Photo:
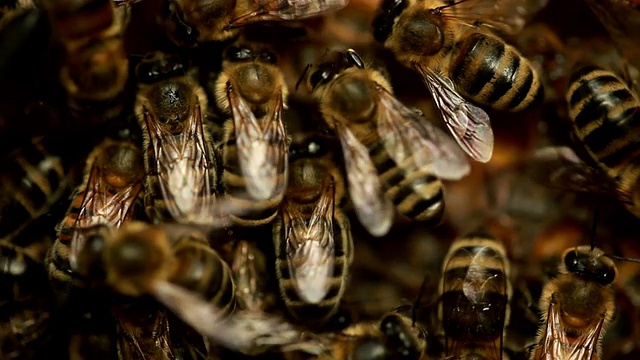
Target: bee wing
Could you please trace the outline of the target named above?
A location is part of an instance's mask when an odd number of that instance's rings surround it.
[[[390,200],[386,197],[376,169],[370,157],[367,149],[346,126],[339,125],[336,121],[337,130],[341,143],[344,157],[350,196],[357,216],[364,227],[374,236],[383,236],[388,232],[393,222],[394,212],[394,207]]]
[[[119,228],[125,220],[131,217],[131,210],[133,205],[142,189],[142,183],[138,182],[121,189],[112,195],[109,191],[109,187],[105,182],[105,176],[99,167],[93,164],[85,186],[84,197],[79,209],[79,212],[74,224],[74,230],[71,238],[69,259],[72,269],[76,269],[78,257],[86,242],[86,239],[82,231],[95,225],[107,225],[114,228]]]
[[[197,294],[174,284],[164,281],[157,281],[153,286],[154,297],[197,331],[220,345],[233,350],[245,353],[251,353],[259,349],[283,346],[298,343],[302,333],[292,325],[281,318],[261,312],[236,312],[230,316],[226,315],[222,310],[212,305]]]
[[[600,336],[601,331],[605,320],[604,314],[602,314],[600,320],[584,331],[580,337],[576,340],[571,349],[567,359],[572,360],[592,359],[596,351]]]
[[[460,0],[451,5],[445,5],[440,7],[444,17],[462,22],[471,26],[485,25],[507,34],[517,34],[535,14],[547,5],[548,0]]]
[[[604,171],[599,168],[591,166],[580,159],[571,148],[563,146],[548,146],[536,150],[529,165],[528,171],[532,172],[535,179],[540,182],[549,186],[566,190],[582,192],[610,197],[612,196],[625,203],[631,203],[632,201],[629,194],[623,194],[619,192],[617,184]]]
[[[442,131],[433,125],[419,113],[408,108],[383,87],[376,85],[380,101],[380,107],[378,113],[378,133],[388,152],[397,164],[404,163],[410,156],[417,168],[432,167],[435,174],[442,179],[457,180],[467,175],[471,169],[464,153],[456,143]]]
[[[253,244],[244,240],[240,240],[236,246],[231,267],[234,277],[234,282],[238,290],[237,292],[245,308],[250,311],[258,311],[264,308],[265,276],[264,272],[265,266],[263,257]]]
[[[547,318],[543,334],[539,343],[535,358],[540,359],[554,359],[563,360],[568,359],[564,344],[568,344],[568,340],[565,333],[560,317],[560,306],[555,301],[551,301],[548,309]]]
[[[481,162],[488,162],[492,155],[494,143],[494,138],[489,117],[481,108],[471,104],[462,98],[456,91],[453,82],[448,78],[422,66],[415,64],[416,68],[421,74],[425,83],[442,115],[444,121],[454,138],[464,151],[475,160]]]
[[[261,200],[269,199],[278,189],[278,174],[287,169],[288,163],[286,136],[282,119],[282,109],[283,103],[282,94],[278,96],[274,110],[267,118],[267,122],[264,132],[253,113],[246,103],[230,86],[228,92],[228,97],[233,116],[238,154],[238,161],[243,175],[245,179],[247,192],[256,199]]]
[[[333,232],[334,191],[332,182],[324,191],[316,205],[307,226],[303,217],[287,202],[283,209],[285,219],[288,219],[286,246],[288,265],[293,278],[296,290],[299,296],[308,303],[317,304],[324,299],[330,288],[329,280],[333,277],[335,253],[335,246]]]
[[[232,20],[229,25],[230,28],[235,28],[247,25],[256,22],[267,21],[300,20],[317,16],[342,9],[348,4],[348,0],[269,0],[265,1],[253,1],[254,7]]]
[[[173,134],[165,133],[156,120],[148,111],[144,115],[152,144],[156,161],[155,166],[159,179],[159,185],[163,199],[170,200],[165,202],[170,215],[175,219],[191,223],[204,224],[212,221],[215,198],[211,190],[213,184],[210,183],[210,172],[215,170],[211,159],[202,123],[202,117],[200,105],[196,104],[191,111],[186,121],[185,131],[179,139]]]

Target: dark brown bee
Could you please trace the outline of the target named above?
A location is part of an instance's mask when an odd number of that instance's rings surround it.
[[[134,219],[141,201],[140,195],[143,188],[144,169],[142,151],[137,145],[128,141],[117,141],[108,138],[94,148],[88,157],[85,168],[85,179],[72,196],[72,201],[65,217],[59,225],[57,239],[50,251],[46,261],[50,277],[54,283],[79,283],[72,273],[78,269],[78,257],[85,245],[88,234],[92,234],[95,226],[101,225],[117,229],[125,222]]]
[[[279,214],[273,224],[273,237],[276,256],[276,275],[279,284],[280,294],[290,314],[299,321],[318,323],[326,322],[337,310],[349,278],[349,268],[353,259],[353,242],[349,220],[341,208],[345,199],[345,184],[338,166],[332,159],[331,151],[327,147],[328,143],[321,138],[310,137],[296,149],[291,150],[292,154],[289,183]]]
[[[170,221],[208,225],[213,225],[220,217],[216,210],[217,165],[212,141],[209,134],[203,128],[203,111],[207,105],[207,100],[204,90],[189,75],[185,76],[185,69],[178,59],[171,55],[155,52],[147,55],[137,67],[137,77],[141,83],[136,102],[136,114],[140,125],[143,130],[145,178],[145,207],[150,218],[155,221]]]
[[[115,117],[121,111],[121,104],[115,100],[124,90],[129,72],[127,55],[125,51],[123,39],[129,16],[129,9],[125,7],[115,8],[112,0],[83,0],[70,2],[63,0],[44,0],[42,6],[49,16],[53,34],[64,50],[60,73],[60,80],[68,94],[70,108],[75,111],[91,110],[100,113],[100,120],[104,121]]]
[[[403,65],[416,71],[421,75],[443,117],[445,123],[461,147],[475,160],[486,162],[491,158],[494,140],[489,118],[483,110],[467,102],[464,97],[499,110],[519,111],[530,107],[542,100],[543,91],[539,77],[527,59],[521,56],[517,50],[498,37],[484,30],[483,24],[510,32],[518,31],[524,22],[524,17],[537,11],[547,1],[532,1],[527,4],[511,1],[466,0],[453,2],[438,0],[384,0],[373,23],[375,39],[392,51]]]
[[[601,341],[605,329],[612,319],[615,307],[613,283],[617,276],[617,270],[613,260],[607,257],[600,249],[588,245],[567,249],[563,255],[563,263],[559,265],[559,275],[548,282],[544,287],[539,307],[543,312],[543,323],[540,327],[535,350],[531,355],[531,359],[574,360],[601,359]]]
[[[224,142],[222,146],[223,170],[222,181],[226,197],[241,213],[230,214],[232,219],[236,224],[243,226],[255,226],[269,223],[275,216],[285,191],[288,174],[288,141],[281,113],[286,106],[287,90],[282,73],[276,66],[276,56],[271,51],[241,42],[226,49],[221,73],[216,81],[215,90],[217,103],[222,112],[231,117],[225,124]]]
[[[510,280],[510,266],[504,246],[490,235],[470,234],[454,241],[444,261],[441,283],[441,294],[440,315],[444,332],[446,358],[464,359],[468,358],[494,360],[503,359],[503,342],[505,327],[509,321],[509,303],[512,292]]]
[[[350,195],[359,219],[371,234],[379,236],[385,234],[393,224],[394,206],[402,213],[414,220],[440,222],[444,207],[442,185],[439,177],[457,179],[467,174],[470,168],[465,157],[455,144],[440,130],[432,125],[417,112],[408,108],[393,96],[389,82],[375,69],[365,68],[363,60],[352,49],[340,54],[337,61],[322,64],[308,76],[308,86],[320,103],[320,109],[327,124],[336,130],[342,144]]]

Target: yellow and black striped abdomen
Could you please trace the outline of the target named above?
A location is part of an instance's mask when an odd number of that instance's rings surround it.
[[[629,162],[640,155],[640,103],[637,97],[622,80],[613,73],[593,66],[587,66],[573,73],[570,79],[570,83],[566,98],[569,106],[569,114],[572,121],[575,133],[595,162],[615,179]]]
[[[333,225],[335,229],[333,233],[335,246],[334,251],[334,264],[333,275],[329,282],[329,289],[325,297],[318,304],[311,304],[305,301],[297,294],[295,282],[289,268],[286,245],[286,231],[282,216],[278,216],[273,223],[273,237],[276,256],[276,275],[279,285],[280,294],[291,316],[299,321],[319,325],[329,320],[336,312],[347,285],[349,275],[350,259],[352,259],[353,243],[349,220],[340,209],[335,209]]]
[[[220,255],[205,242],[192,237],[184,237],[178,241],[173,250],[177,265],[176,269],[172,274],[169,280],[174,283],[184,287],[199,294],[216,306],[227,313],[232,313],[236,307],[235,289],[230,268]]]
[[[286,175],[284,171],[278,173],[276,179],[261,179],[265,181],[277,182],[276,190],[272,195],[270,199],[262,200],[258,200],[251,197],[248,193],[246,187],[246,180],[242,174],[238,158],[238,151],[234,130],[232,126],[228,130],[222,150],[223,164],[222,184],[226,200],[230,201],[235,213],[229,216],[235,224],[241,226],[258,226],[268,224],[275,218],[280,204],[284,196],[285,189]]]
[[[480,104],[489,106],[498,110],[519,111],[524,110],[542,101],[544,95],[542,85],[539,77],[528,60],[518,53],[516,49],[498,38],[474,31],[458,44],[458,52],[452,62],[449,72],[451,80],[456,84],[457,91],[463,96]]]
[[[70,164],[62,157],[51,153],[45,148],[46,144],[38,138],[33,141],[8,157],[2,164],[0,178],[2,185],[0,192],[0,238],[10,238],[22,229],[32,220],[46,213],[53,203],[59,199],[67,188],[66,176],[70,168]]]
[[[408,217],[417,221],[427,221],[435,224],[439,223],[444,212],[444,201],[441,180],[428,168],[417,168],[410,155],[402,164],[398,164],[392,159],[381,141],[377,140],[369,146],[369,152],[380,178],[386,189],[386,194],[394,204],[399,212]]]
[[[482,234],[470,234],[454,241],[445,259],[441,284],[441,320],[447,344],[447,356],[463,356],[483,348],[494,346],[501,341],[509,316],[508,309],[511,291],[508,275],[509,266],[504,247],[490,235]]]

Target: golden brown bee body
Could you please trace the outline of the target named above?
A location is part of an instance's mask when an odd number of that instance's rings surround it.
[[[301,145],[302,150],[291,149],[296,156],[291,159],[289,185],[278,216],[273,223],[273,237],[276,256],[276,276],[278,280],[280,294],[289,312],[295,319],[309,323],[322,323],[328,320],[337,310],[347,285],[349,276],[349,268],[353,259],[353,242],[349,220],[341,208],[345,194],[345,184],[339,169],[332,159],[326,144],[311,137],[306,143]]]
[[[321,64],[308,78],[308,86],[320,103],[320,109],[328,126],[335,128],[341,141],[349,183],[349,192],[360,221],[373,235],[383,235],[389,228],[393,220],[393,205],[401,213],[414,220],[439,223],[444,210],[442,184],[436,172],[454,179],[469,171],[466,160],[455,144],[413,110],[407,108],[393,96],[389,82],[376,70],[364,67],[364,61],[351,49],[340,55],[338,61]],[[451,154],[446,161],[440,161],[444,153]],[[440,149],[438,154],[432,149]]]
[[[114,101],[123,91],[128,78],[128,60],[124,47],[123,38],[129,15],[127,6],[116,8],[112,0],[91,0],[70,2],[57,0],[48,0],[43,2],[43,7],[49,15],[54,35],[63,47],[64,51],[60,75],[60,79],[68,94],[72,110],[84,110],[91,107],[106,108],[107,112],[102,114],[103,120],[114,117],[121,110],[113,105]]]
[[[223,167],[222,182],[226,198],[238,210],[229,216],[239,226],[255,226],[267,224],[274,219],[285,191],[288,173],[288,141],[281,113],[286,106],[287,90],[282,73],[276,66],[276,56],[268,50],[256,48],[250,43],[227,48],[222,71],[216,82],[215,88],[217,104],[221,111],[232,118],[225,122],[225,132],[222,148]]]
[[[440,314],[445,337],[445,350],[447,358],[478,358],[495,360],[502,359],[504,330],[509,320],[509,303],[512,291],[509,276],[510,266],[504,246],[490,235],[473,233],[455,240],[444,260],[443,275],[441,281],[441,297]]]
[[[612,72],[592,66],[586,66],[572,74],[566,97],[575,134],[592,159],[613,183],[617,191],[617,197],[625,202],[628,210],[636,216],[640,216],[640,192],[638,186],[640,179],[640,145],[638,141],[640,114],[640,103],[637,95],[617,76]]]
[[[203,1],[189,0],[170,0],[167,2],[168,10],[167,18],[164,21],[167,34],[173,42],[181,46],[193,47],[202,42],[213,41],[222,41],[231,39],[239,34],[239,29],[232,29],[227,27],[236,13],[236,7],[244,1],[242,0],[207,0]]]
[[[144,84],[140,87],[136,102],[136,113],[143,132],[143,145],[145,173],[145,205],[147,213],[153,221],[173,221],[181,223],[210,224],[217,218],[214,204],[216,199],[217,167],[213,144],[209,134],[203,128],[203,111],[207,105],[207,99],[203,89],[190,77],[184,76],[185,71],[178,59],[170,55],[157,52],[146,56],[136,70],[138,77]]]
[[[68,184],[67,176],[71,169],[75,155],[70,157],[66,150],[59,148],[59,144],[49,139],[38,137],[8,156],[3,162],[0,177],[3,185],[0,193],[0,238],[12,238],[28,225],[32,220],[46,213],[50,208],[66,191]],[[82,149],[77,149],[78,153],[82,155]]]
[[[95,226],[106,226],[115,230],[119,228],[124,222],[134,219],[141,202],[140,194],[143,189],[143,182],[144,172],[142,151],[134,143],[127,141],[118,141],[107,138],[101,143],[97,145],[89,155],[85,167],[85,177],[83,183],[77,187],[66,215],[58,227],[58,236],[48,255],[46,262],[50,276],[53,282],[62,284],[71,282],[77,284],[79,280],[71,274],[78,269],[77,260],[87,241],[87,236],[93,234]]]
[[[579,246],[565,250],[562,263],[559,267],[560,274],[548,282],[543,289],[539,307],[543,312],[543,323],[540,327],[535,350],[530,359],[601,359],[601,342],[605,329],[612,319],[615,307],[613,283],[617,275],[617,270],[612,259],[608,258],[600,249],[589,246]]]
[[[327,350],[319,354],[316,359],[320,360],[337,359],[343,360],[352,359],[390,359],[417,360],[425,357],[426,344],[423,332],[419,326],[412,324],[412,319],[394,312],[384,315],[381,321],[360,323],[355,324],[348,327],[338,334],[327,336],[328,343]]]
[[[154,226],[139,222],[132,221],[127,223],[106,240],[103,258],[107,283],[120,293],[129,296],[154,295],[157,282],[169,282],[199,294],[221,309],[230,312],[236,307],[235,290],[230,269],[214,249],[210,247],[206,238],[199,231],[177,225],[173,229],[170,225]]]

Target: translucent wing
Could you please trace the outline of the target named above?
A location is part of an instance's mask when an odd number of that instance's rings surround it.
[[[152,285],[154,296],[164,305],[197,331],[220,345],[233,350],[245,353],[254,353],[272,348],[298,343],[302,335],[301,331],[283,319],[261,312],[243,312],[237,311],[229,318],[222,310],[217,308],[205,300],[196,293],[191,292],[177,285],[163,281],[159,281]]]
[[[265,286],[266,274],[264,273],[266,268],[263,256],[255,247],[253,244],[247,241],[241,240],[236,246],[231,267],[234,274],[234,283],[237,289],[237,293],[244,306],[245,309],[252,311],[259,311],[265,308]]]
[[[329,282],[333,275],[335,254],[335,247],[333,231],[334,192],[332,182],[325,190],[319,199],[308,223],[303,218],[288,201],[282,208],[286,226],[286,248],[289,270],[293,277],[296,290],[299,296],[307,302],[315,305],[325,298],[330,288]]]
[[[456,20],[471,26],[485,25],[507,34],[517,34],[535,14],[547,5],[548,0],[459,0],[451,5],[445,5],[440,7],[443,17]]]
[[[370,233],[375,236],[383,236],[388,232],[393,222],[394,212],[393,204],[385,195],[375,167],[370,157],[367,149],[353,134],[346,126],[336,123],[337,132],[341,142],[344,157],[350,196],[359,220]]]
[[[278,95],[276,104],[273,113],[266,117],[266,122],[264,130],[247,104],[229,85],[227,93],[234,121],[239,164],[246,183],[247,192],[254,198],[260,200],[269,199],[283,185],[278,182],[279,176],[284,170],[285,176],[288,163],[286,136],[282,119],[282,109],[283,103],[282,94]]]
[[[170,214],[176,221],[189,223],[206,224],[212,220],[215,199],[212,191],[211,172],[215,170],[210,158],[210,145],[206,140],[202,124],[202,117],[200,105],[198,104],[193,107],[185,120],[184,132],[180,134],[173,134],[165,131],[153,116],[147,111],[144,116],[150,136],[156,161],[155,166],[159,179],[159,185],[162,197]]]
[[[77,265],[77,260],[80,253],[86,242],[86,239],[82,231],[95,225],[107,225],[116,229],[120,227],[123,222],[131,218],[133,214],[131,210],[142,189],[142,182],[133,183],[114,192],[110,191],[111,187],[106,184],[105,175],[101,168],[94,163],[90,171],[84,191],[84,197],[79,209],[79,212],[73,228],[74,229],[71,239],[69,259],[71,267],[75,269]]]
[[[234,28],[257,22],[266,21],[300,20],[317,16],[342,9],[348,4],[348,0],[270,0],[262,1],[254,0],[250,9],[230,22],[229,27]]]
[[[415,68],[421,73],[422,77],[432,96],[435,104],[439,109],[446,125],[458,143],[467,154],[477,161],[484,162],[488,162],[492,156],[494,141],[493,133],[490,122],[489,116],[480,108],[471,104],[462,98],[456,91],[453,82],[448,78],[418,64],[414,64]]]
[[[410,158],[416,168],[430,168],[440,178],[451,180],[457,180],[467,175],[471,169],[464,153],[456,143],[442,131],[433,125],[419,113],[406,107],[387,90],[377,84],[378,95],[380,99],[380,106],[378,112],[378,133],[388,152],[397,164],[405,163]]]

